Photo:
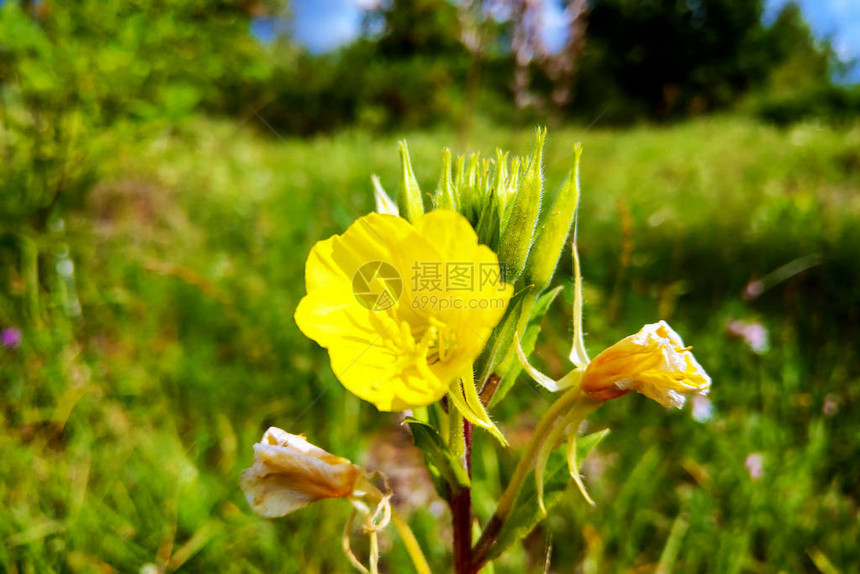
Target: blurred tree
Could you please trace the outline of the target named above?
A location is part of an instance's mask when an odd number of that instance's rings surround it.
[[[794,2],[789,2],[784,6],[767,32],[770,55],[772,60],[776,64],[769,78],[768,88],[783,91],[795,91],[816,83],[829,83],[835,57],[829,43],[817,41],[802,14],[800,6]]]
[[[839,122],[860,114],[860,89],[835,85],[833,79],[841,65],[829,41],[816,39],[810,27],[804,19],[799,4],[790,1],[784,6],[771,26],[767,29],[767,49],[773,67],[765,82],[752,99],[754,111],[760,116],[775,123],[784,124],[810,117],[817,117]]]
[[[622,101],[618,108],[628,107],[633,116],[638,109],[658,118],[701,112],[731,104],[737,96],[766,75],[769,63],[764,41],[765,31],[761,21],[763,0],[689,0],[683,1],[593,0],[588,27],[588,45],[577,84],[580,97],[578,103],[588,108],[598,107],[609,95]]]
[[[380,29],[381,33],[376,43],[378,55],[389,60],[414,57],[418,55],[432,55],[440,57],[462,54],[463,46],[461,39],[459,15],[457,6],[447,0],[387,0],[374,9],[369,11],[364,23],[365,29],[370,32]]]
[[[466,82],[472,56],[463,41],[463,29],[458,6],[447,0],[389,0],[368,13],[364,24],[366,32],[378,31],[377,41],[365,44],[368,79],[366,90],[368,102],[361,112],[364,120],[376,123],[381,120],[409,125],[420,125],[457,116],[463,101]]]
[[[500,4],[504,4],[511,15],[509,22],[514,65],[512,88],[516,105],[520,107],[531,105],[545,111],[568,105],[572,100],[577,67],[585,45],[589,7],[588,0],[570,0],[565,3],[563,14],[567,33],[564,46],[556,52],[549,50],[544,41],[543,32],[547,0],[495,0]]]

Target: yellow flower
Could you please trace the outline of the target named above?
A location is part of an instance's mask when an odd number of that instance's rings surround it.
[[[255,456],[253,466],[242,473],[240,483],[247,500],[256,514],[269,518],[284,516],[322,498],[346,498],[352,495],[361,472],[359,468],[348,460],[331,454],[307,442],[303,435],[294,435],[272,426],[265,433],[260,443],[254,444]]]
[[[372,213],[357,220],[344,233],[315,244],[306,263],[306,294],[296,310],[295,319],[302,332],[328,350],[333,371],[346,388],[383,411],[396,411],[428,405],[442,398],[456,380],[468,373],[502,315],[512,294],[512,287],[501,282],[498,258],[488,247],[478,244],[477,235],[464,217],[452,211],[437,210],[418,217],[413,224],[393,215]]]
[[[675,331],[664,320],[645,326],[637,333],[621,340],[597,355],[586,367],[581,380],[581,390],[599,400],[610,400],[634,390],[665,406],[681,407],[685,401],[684,395],[690,393],[708,394],[711,380]]]

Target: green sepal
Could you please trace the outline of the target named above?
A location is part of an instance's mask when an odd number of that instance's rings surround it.
[[[588,493],[582,480],[579,470],[583,461],[591,451],[608,434],[610,429],[609,428],[596,432],[581,438],[574,434],[570,436],[567,449],[567,458],[569,473],[574,480],[576,485],[583,497],[590,505],[595,506],[595,503]]]
[[[410,221],[415,222],[424,212],[423,200],[421,195],[421,191],[413,170],[406,142],[402,140],[399,144],[399,149],[401,160],[401,178],[398,189],[397,200],[397,204],[400,210],[400,214]]]
[[[489,559],[493,560],[501,555],[511,546],[530,533],[543,519],[544,515],[538,503],[537,486],[533,472],[527,479],[516,500],[514,508],[505,522],[489,555]],[[544,504],[548,510],[560,500],[564,491],[570,482],[567,459],[564,453],[556,451],[550,455],[544,476]],[[608,433],[609,428],[577,439],[577,459],[580,463],[586,458]]]
[[[594,432],[584,436],[577,438],[576,453],[576,457],[578,468],[582,463],[609,433],[611,429],[607,428],[602,430]]]
[[[436,429],[424,422],[409,417],[404,420],[404,424],[408,424],[412,433],[414,444],[422,452],[426,466],[438,494],[444,499],[448,496],[448,487],[454,490],[470,487],[470,479],[459,458],[454,454]]]

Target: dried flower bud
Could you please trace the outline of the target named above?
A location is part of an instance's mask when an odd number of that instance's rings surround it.
[[[675,331],[664,321],[643,326],[638,333],[625,338],[603,351],[589,363],[582,377],[581,387],[584,392],[600,400],[613,399],[634,390],[643,394],[665,406],[681,407],[685,401],[684,395],[690,393],[707,394],[711,380]]]
[[[344,498],[350,496],[360,475],[360,469],[348,460],[331,454],[307,442],[303,435],[294,435],[272,426],[265,433],[260,443],[254,444],[255,456],[253,466],[242,473],[240,483],[247,500],[255,513],[268,518],[284,516],[322,498]]]

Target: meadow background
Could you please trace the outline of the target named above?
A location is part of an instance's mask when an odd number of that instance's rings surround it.
[[[671,412],[638,395],[607,403],[590,419],[590,429],[613,428],[584,468],[595,509],[570,488],[544,524],[495,566],[497,572],[543,572],[548,546],[552,572],[853,572],[860,563],[860,360],[860,97],[850,65],[809,29],[798,6],[790,3],[766,23],[760,0],[638,3],[610,0],[581,3],[589,13],[570,24],[568,42],[552,53],[530,32],[528,2],[384,2],[366,14],[362,36],[332,52],[315,54],[296,41],[288,4],[280,2],[41,1],[0,2],[0,572],[350,572],[338,542],[349,508],[338,501],[323,502],[277,521],[253,516],[238,486],[238,474],[251,463],[253,444],[270,424],[308,435],[312,442],[390,475],[404,511],[437,572],[448,571],[448,510],[435,496],[397,415],[381,414],[345,391],[333,377],[325,352],[299,334],[291,316],[304,291],[303,262],[312,245],[372,209],[371,172],[392,192],[399,176],[398,139],[408,140],[418,178],[425,190],[435,187],[441,150],[529,153],[535,124],[549,124],[544,181],[555,192],[570,167],[571,145],[584,143],[579,241],[585,281],[587,346],[592,354],[647,323],[666,318],[683,335],[713,379],[711,399]],[[567,253],[555,279],[566,291],[545,322],[536,355],[543,369],[557,377],[565,373],[570,340],[571,269]],[[550,403],[551,397],[524,377],[493,415],[516,449]],[[486,520],[517,459],[476,433],[476,513]],[[410,572],[407,554],[392,531],[384,536],[383,571]]]

